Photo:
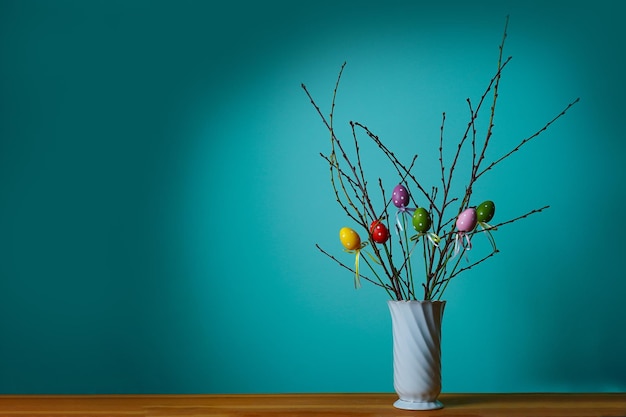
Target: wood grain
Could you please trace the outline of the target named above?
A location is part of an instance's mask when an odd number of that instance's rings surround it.
[[[441,394],[440,399],[445,405],[445,409],[432,411],[407,411],[395,409],[392,404],[397,397],[393,394],[309,394],[233,395],[124,395],[50,396],[32,395],[16,396],[0,395],[0,416],[5,417],[47,416],[51,417],[70,416],[105,416],[109,417],[128,416],[155,416],[184,417],[195,416],[229,417],[302,416],[355,417],[438,416],[486,416],[539,416],[546,417],[559,416],[602,417],[607,416],[626,417],[626,393],[608,394]]]

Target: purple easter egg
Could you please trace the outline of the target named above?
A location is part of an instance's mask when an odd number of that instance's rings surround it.
[[[476,208],[470,207],[460,213],[457,219],[456,224],[457,229],[461,232],[468,232],[472,231],[475,227],[477,223],[477,219]]]
[[[399,184],[394,187],[392,195],[392,201],[395,206],[399,208],[407,207],[409,203],[409,192],[403,185]]]

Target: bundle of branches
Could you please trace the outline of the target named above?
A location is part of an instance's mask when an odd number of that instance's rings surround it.
[[[503,59],[504,46],[507,35],[508,16],[500,45],[496,71],[477,103],[466,100],[469,110],[469,121],[448,165],[444,162],[444,130],[446,115],[442,114],[439,138],[440,185],[425,187],[412,172],[418,155],[413,155],[408,164],[403,162],[364,124],[350,120],[352,149],[350,157],[347,147],[336,135],[334,124],[335,102],[345,63],[341,66],[333,92],[330,114],[326,117],[303,83],[302,87],[330,134],[330,154],[321,154],[328,164],[331,184],[336,200],[347,216],[367,233],[368,239],[362,242],[359,234],[351,228],[341,228],[340,239],[346,250],[356,255],[354,266],[349,266],[318,245],[319,250],[341,266],[354,274],[356,287],[360,286],[360,278],[384,289],[392,299],[401,300],[419,299],[421,293],[424,300],[440,299],[450,281],[462,273],[494,256],[498,251],[492,231],[549,208],[544,206],[492,225],[488,223],[495,213],[495,204],[489,200],[477,205],[470,204],[475,183],[495,167],[545,131],[580,100],[575,100],[539,129],[498,158],[487,161],[486,152],[492,139],[498,92],[503,71],[512,59]],[[396,171],[398,180],[391,196],[387,195],[380,177],[374,191],[382,194],[383,207],[375,207],[361,158],[359,136],[364,136],[375,144]],[[462,196],[453,196],[451,190],[463,151],[469,147],[471,151],[471,168]],[[477,259],[461,262],[472,245],[471,238],[477,234],[484,234],[490,243],[490,251]],[[421,292],[415,285],[412,256],[418,246],[423,256],[424,279],[421,283]],[[488,124],[484,136],[477,133],[476,121],[490,100]],[[421,208],[417,203],[414,195],[408,192],[412,187],[426,203]],[[369,271],[366,275],[358,265],[362,259]],[[392,204],[398,209],[394,217],[390,211]],[[415,232],[409,236],[409,219]],[[364,251],[367,245],[372,251]],[[360,256],[363,251],[368,255]]]

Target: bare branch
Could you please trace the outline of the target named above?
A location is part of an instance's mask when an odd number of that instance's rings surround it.
[[[486,172],[492,169],[496,165],[504,160],[520,149],[524,145],[545,131],[555,122],[560,118],[565,115],[567,111],[577,103],[579,102],[580,98],[576,98],[576,99],[567,105],[560,113],[547,123],[540,129],[530,136],[522,140],[517,146],[507,153],[501,157],[494,161],[482,171],[476,175],[476,179],[480,177]]]
[[[485,157],[494,132],[496,108],[503,71],[512,58],[503,58],[509,20],[507,16],[498,52],[497,68],[478,101],[474,104],[468,97],[469,120],[461,137],[453,149],[449,160],[444,157],[446,113],[442,113],[438,151],[441,185],[434,186],[422,184],[412,172],[418,158],[415,154],[408,165],[404,163],[365,124],[350,121],[353,146],[348,152],[334,132],[334,113],[339,85],[346,63],[341,66],[333,91],[329,117],[327,119],[303,83],[302,87],[330,134],[331,151],[328,156],[321,154],[329,166],[332,187],[337,201],[349,218],[365,229],[370,243],[373,256],[368,250],[367,257],[362,257],[376,279],[363,275],[359,272],[358,276],[371,283],[384,289],[393,300],[416,299],[412,256],[416,247],[423,255],[424,281],[420,284],[424,290],[424,299],[440,299],[450,281],[464,272],[486,261],[498,252],[492,231],[545,210],[550,206],[544,206],[491,226],[483,225],[484,229],[464,233],[468,239],[484,232],[491,245],[491,252],[471,262],[467,253],[459,254],[457,250],[469,248],[469,240],[459,242],[459,231],[456,226],[458,215],[470,206],[473,189],[476,182],[485,173],[520,149],[524,145],[545,131],[568,111],[579,99],[574,100],[556,116],[533,134],[520,142],[511,150],[485,167]],[[370,197],[359,141],[363,131],[385,156],[397,173],[400,184],[413,184],[426,199],[431,224],[426,233],[420,226],[424,223],[415,223],[416,234],[411,236],[410,222],[402,217],[403,227],[383,242],[375,241],[370,231],[370,221],[381,220],[388,230],[394,230],[389,211],[392,200],[387,198],[382,180],[378,177],[378,185],[381,191],[383,206],[378,209]],[[458,178],[457,169],[464,160],[467,146],[471,147],[471,170],[462,194],[451,196],[453,180]],[[483,141],[478,142],[477,120],[484,112],[489,97],[491,101],[488,119]],[[342,267],[356,275],[357,271],[316,245],[320,251]],[[418,207],[415,197],[411,194],[411,203]],[[468,264],[462,264],[462,259],[468,259]]]
[[[315,244],[318,250],[330,258],[342,267],[348,270],[354,274],[357,272],[352,268],[346,265],[335,257],[320,247],[319,244]],[[373,280],[368,277],[363,275],[364,274],[359,273],[359,277],[377,286],[393,291],[394,290],[390,286]]]

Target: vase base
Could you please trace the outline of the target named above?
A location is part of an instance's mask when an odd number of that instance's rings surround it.
[[[431,410],[443,408],[443,404],[437,400],[433,401],[419,401],[421,402],[413,401],[408,401],[400,399],[394,402],[393,406],[400,409],[409,410]]]

